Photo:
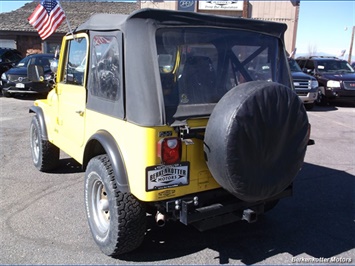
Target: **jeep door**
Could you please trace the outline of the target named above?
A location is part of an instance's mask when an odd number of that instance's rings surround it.
[[[84,137],[85,116],[86,106],[86,72],[87,44],[88,42],[85,34],[77,34],[73,40],[72,36],[66,36],[66,41],[63,42],[62,47],[64,51],[61,55],[60,71],[58,69],[59,80],[57,84],[57,92],[59,100],[58,109],[58,123],[60,132],[59,132],[64,152],[67,146],[73,152],[83,145]],[[70,154],[74,157],[74,154]]]

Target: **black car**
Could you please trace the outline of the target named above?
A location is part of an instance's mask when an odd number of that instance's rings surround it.
[[[21,53],[18,50],[9,48],[0,48],[0,75],[1,75],[8,70],[17,64],[23,57]]]
[[[297,63],[293,58],[289,58],[289,64],[293,81],[293,84],[297,94],[303,102],[305,106],[306,109],[308,110],[312,109],[317,98],[318,92],[318,84],[317,80],[313,76],[303,73],[301,69]]]
[[[13,94],[47,94],[51,89],[53,84],[53,80],[54,74],[50,68],[50,64],[54,59],[54,54],[34,54],[26,57],[20,61],[17,65],[1,75],[2,92],[5,97],[9,97]],[[43,72],[42,81],[38,82],[31,81],[28,77],[28,69],[30,65],[37,65],[43,67]]]
[[[336,100],[342,100],[354,102],[355,100],[355,72],[354,70],[347,61],[334,57],[310,56],[312,57],[307,57],[297,58],[296,60],[299,65],[304,72],[313,76],[316,78],[319,84],[319,92],[317,100],[317,103],[321,104],[325,104],[329,101]]]

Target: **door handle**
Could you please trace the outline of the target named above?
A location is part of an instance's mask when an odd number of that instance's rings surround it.
[[[81,116],[85,115],[84,114],[84,112],[85,111],[79,110],[75,112]]]

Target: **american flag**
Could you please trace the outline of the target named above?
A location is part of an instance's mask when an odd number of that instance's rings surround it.
[[[40,4],[36,7],[34,11],[28,19],[29,23],[37,30],[40,36],[43,40],[49,37],[61,24],[65,18],[64,12],[59,4],[56,0],[42,0]]]

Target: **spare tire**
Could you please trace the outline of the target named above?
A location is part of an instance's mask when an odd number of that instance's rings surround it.
[[[264,200],[276,195],[286,189],[293,181],[302,166],[305,155],[308,139],[308,117],[302,102],[295,92],[283,85],[274,82],[252,81],[238,86],[227,92],[216,105],[211,115],[207,125],[204,142],[205,142],[204,150],[208,167],[216,181],[225,189],[240,199],[249,202]]]

